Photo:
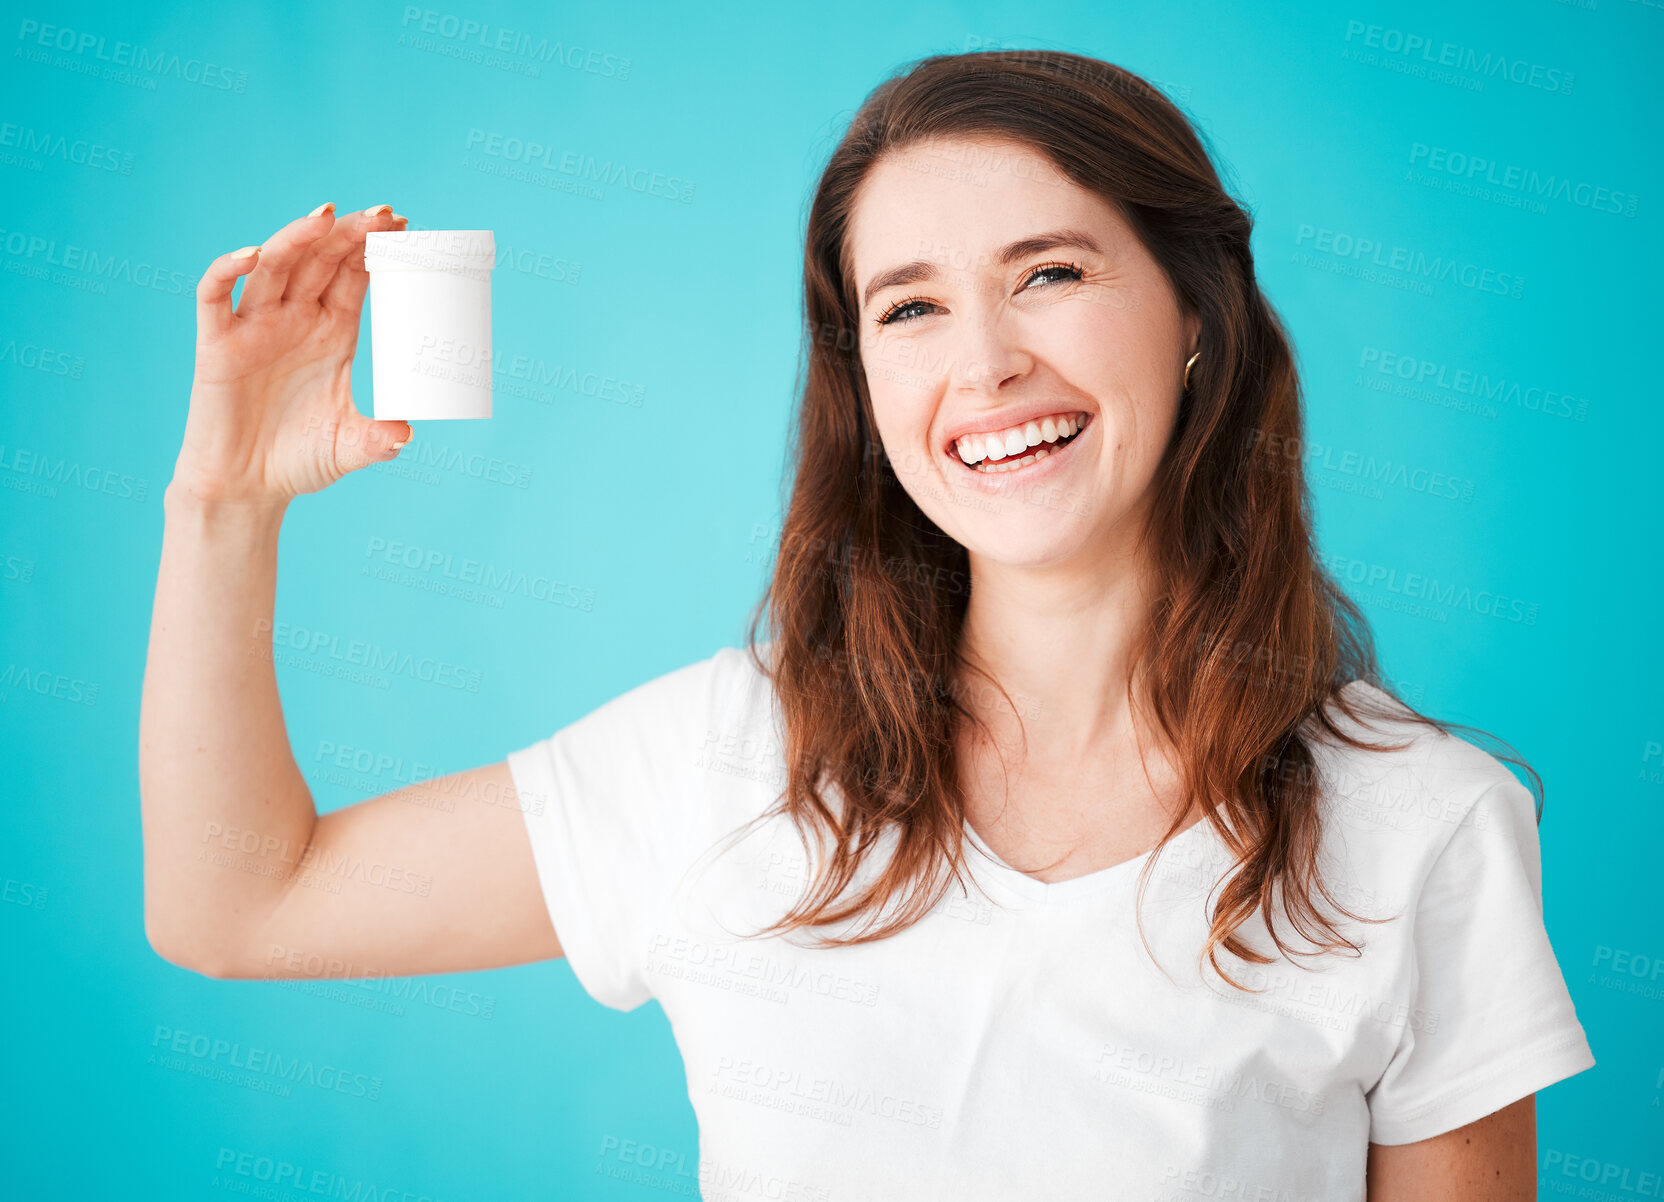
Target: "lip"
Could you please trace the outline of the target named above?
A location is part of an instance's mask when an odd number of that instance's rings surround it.
[[[1060,450],[1050,452],[1047,456],[1024,468],[1002,472],[984,472],[966,464],[951,445],[945,453],[958,468],[961,475],[970,477],[977,487],[998,493],[1017,484],[1040,480],[1058,470],[1063,463],[1071,459],[1073,451],[1085,437],[1091,436],[1097,424],[1095,413],[1083,410],[1085,421],[1079,432]],[[1042,416],[1047,416],[1060,411],[1047,409]],[[964,433],[975,433],[973,429]]]
[[[984,415],[976,420],[950,429],[942,449],[957,458],[957,441],[962,437],[973,434],[987,434],[1025,424],[1030,421],[1038,422],[1048,416],[1080,412],[1087,416],[1089,425],[1095,414],[1085,407],[1062,409],[1040,403],[1032,403],[1020,406],[1014,406]]]

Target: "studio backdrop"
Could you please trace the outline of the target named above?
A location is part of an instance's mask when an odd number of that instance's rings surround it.
[[[417,229],[494,230],[491,420],[420,422],[402,454],[289,507],[272,638],[289,737],[320,811],[504,757],[646,680],[739,643],[777,546],[789,419],[802,349],[801,242],[809,188],[857,104],[882,78],[923,54],[1009,47],[1073,50],[1127,66],[1191,113],[1254,222],[1256,269],[1300,356],[1308,424],[1304,446],[1323,559],[1372,621],[1390,680],[1419,709],[1500,734],[1542,774],[1546,923],[1598,1064],[1538,1098],[1542,1196],[1656,1198],[1664,1168],[1664,966],[1657,869],[1664,826],[1659,388],[1664,8],[1652,0],[1435,4],[1167,3],[728,5],[404,4],[8,5],[0,91],[0,792],[4,1193],[19,1198],[319,1196],[417,1200],[696,1196],[697,1134],[675,1041],[656,1002],[624,1015],[591,1002],[562,961],[433,978],[212,981],[162,959],[144,935],[137,758],[139,700],[168,485],[192,387],[195,284],[209,262],[330,200],[343,212],[389,202]],[[367,317],[353,374],[359,408],[373,403]]]

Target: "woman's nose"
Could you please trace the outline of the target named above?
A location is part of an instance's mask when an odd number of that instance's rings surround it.
[[[966,328],[953,362],[952,386],[969,391],[996,391],[1009,380],[1022,375],[1031,367],[1031,358],[1022,347],[1010,322],[997,317],[989,317],[970,323]]]

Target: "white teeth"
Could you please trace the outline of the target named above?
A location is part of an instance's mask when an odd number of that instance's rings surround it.
[[[1023,454],[1030,448],[1072,436],[1081,428],[1081,413],[1064,416],[1049,416],[1038,422],[1033,421],[1002,431],[967,435],[957,440],[955,445],[960,458],[968,465],[983,471],[1014,470],[1034,462],[1049,452],[1046,448],[1031,455]]]

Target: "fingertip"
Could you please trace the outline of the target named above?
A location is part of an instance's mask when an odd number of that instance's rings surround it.
[[[243,275],[254,269],[259,260],[263,247],[259,245],[255,245],[242,248],[224,255],[214,266],[220,270],[215,274],[224,273],[234,276]]]
[[[281,238],[281,247],[285,253],[285,259],[289,250],[296,250],[310,246],[328,235],[335,225],[335,218],[331,204],[296,219],[286,225],[271,241]]]
[[[212,310],[224,305],[229,317],[229,301],[239,279],[251,272],[257,264],[262,247],[257,245],[243,248],[217,257],[209,266],[199,281],[196,290],[197,300]]]

